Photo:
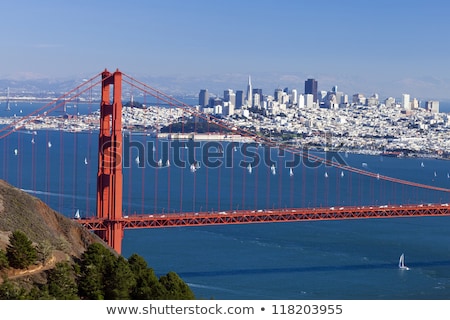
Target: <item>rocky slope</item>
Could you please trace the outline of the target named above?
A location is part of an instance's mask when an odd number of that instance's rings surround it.
[[[66,259],[71,259],[78,258],[90,244],[97,242],[104,243],[101,239],[91,232],[82,227],[76,222],[66,217],[50,208],[39,199],[28,194],[14,187],[0,179],[0,248],[5,249],[9,239],[9,235],[14,231],[19,230],[23,231],[28,237],[32,241],[37,244],[45,242],[50,243],[52,248],[57,251],[66,253]]]

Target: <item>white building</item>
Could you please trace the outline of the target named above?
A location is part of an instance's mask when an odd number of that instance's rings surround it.
[[[292,105],[296,105],[298,102],[298,94],[296,89],[293,89],[291,93],[291,103]]]
[[[304,108],[305,106],[305,96],[302,94],[301,93],[298,97],[298,102],[297,104],[299,108]]]
[[[249,75],[248,79],[247,92],[246,98],[247,100],[247,104],[250,108],[253,104],[253,93],[251,81],[251,77]]]
[[[439,113],[439,101],[427,101],[426,104],[426,110],[433,113]]]
[[[411,110],[410,95],[408,94],[402,94],[402,106],[406,111],[410,111]]]
[[[314,98],[313,94],[306,94],[305,97],[305,104],[307,108],[313,108],[314,106]]]

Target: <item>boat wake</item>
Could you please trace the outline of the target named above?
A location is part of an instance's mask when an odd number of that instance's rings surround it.
[[[376,264],[359,264],[351,265],[329,266],[314,266],[296,267],[274,268],[265,268],[243,269],[215,270],[189,272],[185,272],[178,274],[182,277],[210,277],[223,276],[246,275],[253,275],[285,273],[299,273],[322,272],[354,271],[364,270],[387,269],[391,269],[395,268],[395,264],[389,263],[380,263]],[[450,266],[450,260],[443,261],[415,262],[414,263],[415,268],[423,267]]]

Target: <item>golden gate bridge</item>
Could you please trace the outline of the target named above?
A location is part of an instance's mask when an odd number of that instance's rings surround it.
[[[75,198],[86,198],[86,215],[76,221],[97,234],[119,253],[125,229],[179,227],[225,224],[238,224],[378,218],[391,218],[425,216],[449,216],[447,200],[450,188],[385,175],[322,156],[259,134],[251,129],[238,126],[226,119],[207,114],[119,71],[111,72],[105,70],[55,100],[21,117],[17,117],[0,129],[0,140],[4,154],[2,167],[3,179],[13,178],[19,188],[27,186],[27,191],[48,197],[52,192],[59,196],[59,204],[63,205],[65,195],[73,201],[73,210],[75,210]],[[314,174],[308,178],[303,167],[298,184],[292,178],[287,186],[280,178],[276,181],[268,172],[264,181],[259,174],[251,182],[242,171],[221,171],[220,167],[206,170],[220,171],[198,182],[195,174],[189,179],[176,170],[171,173],[170,165],[164,173],[154,169],[149,177],[142,170],[141,199],[142,206],[139,214],[135,209],[132,215],[131,203],[135,206],[137,190],[131,184],[140,177],[132,174],[124,164],[132,156],[124,147],[137,147],[133,145],[127,145],[124,136],[133,134],[130,128],[123,129],[123,85],[154,98],[167,108],[175,108],[183,111],[182,124],[189,118],[222,128],[222,136],[232,135],[242,137],[243,141],[252,141],[255,145],[269,147],[320,165],[314,169]],[[93,124],[88,135],[87,155],[94,147],[97,156],[84,157],[86,177],[82,175],[74,159],[80,151],[78,134],[73,132],[70,146],[65,146],[64,130],[59,129],[59,141],[52,141],[59,150],[59,155],[50,154],[51,143],[48,130],[45,134],[45,151],[36,148],[35,133],[31,132],[33,138],[27,158],[21,157],[25,142],[23,136],[37,123],[65,105],[69,101],[77,101],[81,95],[90,93],[95,86],[101,89],[100,111],[96,119],[98,127],[98,144],[94,143],[91,134],[97,130]],[[368,189],[375,203],[357,205],[349,201],[343,206],[341,199],[354,193],[360,198]],[[318,179],[318,172],[324,167],[335,171],[335,191],[330,179]],[[427,195],[419,190],[439,193],[439,201],[427,202]],[[145,179],[154,181],[155,185],[149,197],[145,190]],[[186,209],[187,191],[182,190],[185,183],[188,190],[192,209]],[[175,209],[173,193],[179,190],[179,208]],[[404,195],[402,202],[394,201],[390,196],[396,193]],[[158,189],[166,189],[167,193],[162,201],[158,196]],[[217,197],[213,205],[209,189],[217,190]],[[157,184],[166,174],[167,182],[164,188]],[[72,193],[68,194],[64,181],[72,183]],[[200,197],[200,191],[196,191],[199,184],[205,189],[204,198]],[[90,203],[95,188],[95,210]],[[128,191],[128,214],[124,204],[127,194],[123,191]],[[241,198],[237,200],[236,189],[242,188]],[[151,213],[147,201],[153,202],[154,208]],[[348,180],[346,185],[341,184],[345,173]],[[230,186],[221,186],[221,180],[226,180]],[[57,175],[58,181],[52,181],[50,174]],[[46,176],[40,180],[36,177],[43,172]],[[17,140],[10,141],[9,137],[15,134]],[[273,200],[272,194],[278,194],[278,201]],[[13,157],[15,162],[9,164],[8,157]],[[299,197],[303,200],[301,206],[297,205]],[[289,201],[282,197],[289,192]],[[95,187],[90,184],[95,175]],[[80,189],[84,189],[85,195],[80,196]],[[255,198],[252,205],[247,198]],[[92,166],[97,164],[97,175]],[[58,183],[58,190],[51,189]],[[146,140],[147,135],[142,135],[141,139]],[[229,187],[228,195],[223,191]],[[281,163],[276,163],[278,168],[282,167]],[[357,180],[357,187],[352,185]],[[68,174],[72,169],[72,177]]]

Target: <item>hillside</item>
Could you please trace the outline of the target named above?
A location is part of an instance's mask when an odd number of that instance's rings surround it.
[[[52,209],[39,199],[24,192],[14,187],[0,179],[0,248],[5,249],[8,242],[9,235],[14,231],[19,230],[24,232],[30,240],[37,244],[45,242],[49,242],[54,250],[54,259],[63,259],[68,260],[80,257],[89,245],[95,243],[101,243],[107,246],[101,239],[75,222]]]
[[[123,299],[151,300],[195,299],[193,292],[185,282],[174,272],[170,272],[158,278],[143,258],[135,254],[126,259],[118,254],[98,237],[74,221],[51,209],[40,200],[0,180],[0,272],[0,299],[10,300],[27,299]],[[18,264],[24,261],[28,259],[27,264]],[[19,237],[22,241],[18,242]]]

